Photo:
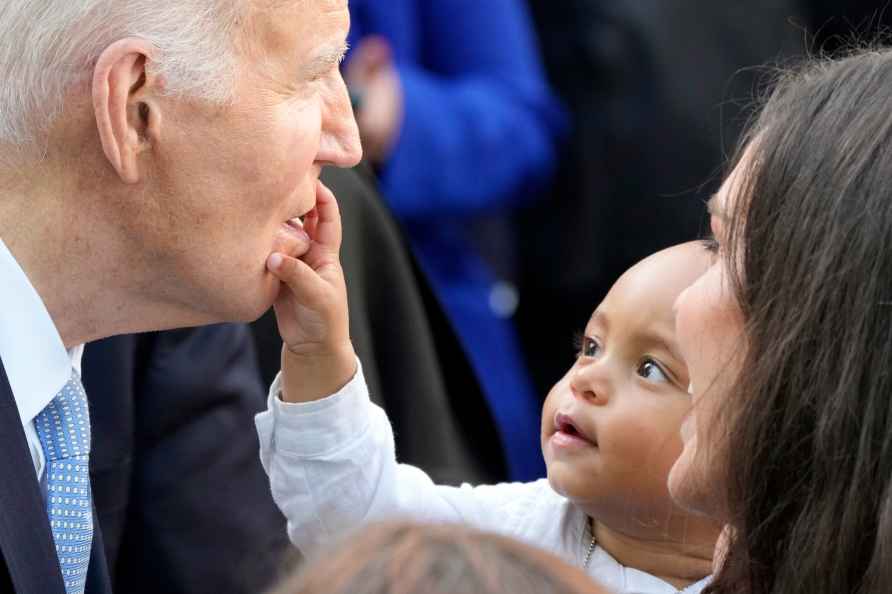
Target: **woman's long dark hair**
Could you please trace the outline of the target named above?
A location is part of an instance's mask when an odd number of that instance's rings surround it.
[[[741,374],[721,414],[728,434],[721,455],[725,462],[727,508],[734,529],[726,559],[707,592],[759,594],[892,593],[892,307],[892,52],[862,51],[840,59],[814,61],[779,81],[738,154],[745,180],[733,200],[725,258],[746,324],[746,352]]]

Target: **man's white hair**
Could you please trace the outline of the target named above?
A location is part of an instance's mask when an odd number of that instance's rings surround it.
[[[167,93],[188,95],[214,102],[223,102],[231,96],[237,63],[235,37],[238,24],[244,17],[249,0],[0,0],[0,143],[24,148],[42,141],[48,126],[62,111],[65,94],[72,83],[90,80],[95,62],[104,49],[116,41],[128,37],[140,37],[154,45],[158,52],[151,71],[165,77]]]

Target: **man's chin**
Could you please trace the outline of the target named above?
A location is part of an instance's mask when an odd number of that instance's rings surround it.
[[[267,272],[264,279],[264,285],[261,291],[253,301],[246,309],[246,321],[250,322],[254,321],[265,314],[275,303],[278,299],[282,291],[286,290],[282,282],[271,273]]]
[[[255,321],[266,313],[276,301],[282,289],[282,283],[270,273],[266,272],[255,290],[245,294],[238,298],[232,299],[225,307],[220,322],[233,322],[250,323]]]

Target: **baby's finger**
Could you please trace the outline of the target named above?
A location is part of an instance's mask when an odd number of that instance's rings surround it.
[[[268,259],[267,268],[286,285],[299,303],[314,310],[323,309],[330,298],[328,294],[328,284],[308,265],[303,261],[278,253],[272,253]]]
[[[310,236],[318,243],[335,253],[339,252],[342,239],[342,231],[340,214],[338,205],[334,195],[322,182],[317,181],[317,198],[315,210],[317,219],[315,233]]]
[[[303,219],[303,228],[311,238],[315,238],[317,230],[318,222],[318,216],[315,206],[311,211],[306,214]]]

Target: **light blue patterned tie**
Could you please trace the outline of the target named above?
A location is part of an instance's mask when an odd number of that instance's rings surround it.
[[[86,395],[77,373],[73,371],[72,377],[45,409],[34,418],[35,428],[46,458],[47,509],[58,558],[67,594],[83,594],[92,545],[93,523],[89,474],[90,430],[89,414]]]

